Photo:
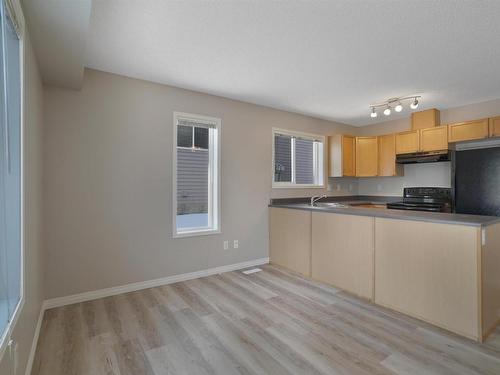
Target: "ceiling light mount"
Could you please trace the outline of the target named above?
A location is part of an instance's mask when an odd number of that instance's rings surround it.
[[[392,113],[392,109],[397,112],[401,112],[403,110],[403,106],[401,102],[407,101],[411,100],[410,109],[416,109],[419,104],[420,95],[415,95],[411,96],[391,98],[384,102],[372,104],[369,106],[371,110],[370,115],[371,118],[377,118],[377,108],[385,107],[384,112],[383,110],[384,115],[388,116]]]

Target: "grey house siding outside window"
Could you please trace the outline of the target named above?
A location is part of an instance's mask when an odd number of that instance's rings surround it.
[[[208,149],[209,145],[209,129],[195,126],[198,124],[185,120],[177,127],[177,215],[194,214],[204,214],[208,213],[208,179],[209,157]]]
[[[275,144],[275,181],[284,182],[292,182],[292,137],[283,135],[276,135],[274,140]]]
[[[299,184],[310,184],[314,183],[314,165],[313,146],[314,142],[312,140],[304,139],[297,138],[295,146],[296,164],[296,182]]]
[[[177,148],[177,182],[178,186],[177,195],[177,214],[180,215],[198,213],[208,213],[208,169],[209,159],[208,150],[204,149],[195,150],[189,149]]]

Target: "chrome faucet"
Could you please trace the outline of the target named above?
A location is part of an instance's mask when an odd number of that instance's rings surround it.
[[[313,206],[315,202],[319,201],[319,200],[327,197],[327,195],[324,195],[320,196],[315,196],[311,197],[310,205]]]

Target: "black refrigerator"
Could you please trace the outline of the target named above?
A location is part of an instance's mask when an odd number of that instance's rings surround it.
[[[484,215],[500,216],[500,147],[455,151],[453,159],[453,171],[452,178],[454,193],[454,208],[456,213]]]

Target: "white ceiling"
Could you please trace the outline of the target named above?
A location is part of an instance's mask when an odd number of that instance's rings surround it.
[[[87,67],[190,89],[360,126],[387,120],[384,115],[372,120],[369,116],[369,104],[397,96],[419,94],[423,96],[421,109],[436,107],[442,109],[500,98],[500,1],[470,1],[442,0],[414,1],[372,0],[302,1],[225,1],[93,0],[84,62]],[[409,110],[407,105],[404,111],[391,119],[408,116]],[[65,7],[75,2],[67,1]]]
[[[36,53],[40,71],[45,83],[75,89],[80,89],[82,84],[86,42],[92,3],[91,0],[73,0],[64,2],[60,0],[23,0],[23,7],[29,30],[30,37]]]

